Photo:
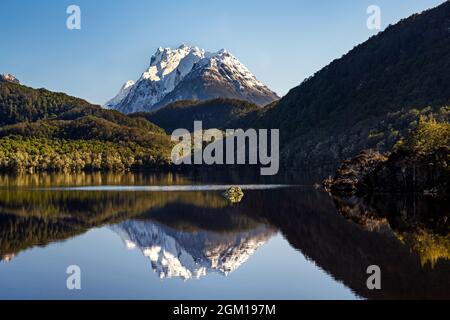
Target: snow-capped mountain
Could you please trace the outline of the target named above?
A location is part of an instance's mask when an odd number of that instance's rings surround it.
[[[0,80],[13,83],[18,84],[20,84],[20,81],[14,76],[10,74],[1,74],[0,76]]]
[[[7,254],[1,257],[0,258],[0,262],[9,262],[13,260],[16,256],[15,254]]]
[[[233,272],[249,258],[254,252],[274,235],[275,231],[262,224],[251,230],[232,233],[219,233],[207,231],[191,232],[178,231],[160,224],[149,221],[136,221],[130,220],[111,227],[123,240],[127,248],[131,250],[138,248],[151,262],[152,268],[161,279],[168,278],[197,279],[212,271],[227,275]]]
[[[265,105],[275,100],[279,97],[262,83],[236,58],[224,49],[215,53],[207,52],[200,48],[183,45],[175,49],[165,48],[159,48],[151,59],[149,68],[145,71],[136,83],[128,81],[122,88],[118,95],[106,103],[105,107],[115,109],[127,113],[142,111],[150,111],[179,100],[205,100],[222,97],[227,98],[233,98],[251,101],[259,105]]]

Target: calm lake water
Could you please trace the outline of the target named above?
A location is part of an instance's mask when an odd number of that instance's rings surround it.
[[[0,299],[292,299],[331,299],[450,298],[450,252],[448,222],[448,203],[421,199],[379,198],[364,202],[348,202],[333,198],[326,193],[313,187],[314,178],[290,176],[269,180],[239,173],[214,176],[203,174],[120,175],[100,174],[0,176]],[[382,273],[382,290],[369,290],[365,282],[369,276],[365,271],[369,265],[378,265]],[[67,268],[72,264],[81,268],[81,290],[67,290]],[[245,196],[232,202],[222,194],[228,187],[235,184],[243,186]],[[369,208],[379,215],[371,219],[357,219],[359,210]],[[412,219],[418,222],[412,227],[404,222]]]

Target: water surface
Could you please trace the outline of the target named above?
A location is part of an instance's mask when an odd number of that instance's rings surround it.
[[[263,180],[251,176],[239,175],[211,176],[171,174],[141,175],[82,174],[68,175],[0,176],[0,299],[54,299],[326,299],[397,298],[449,298],[450,271],[448,237],[448,224],[433,219],[422,228],[406,228],[390,217],[409,208],[410,199],[398,208],[385,199],[374,201],[369,207],[379,211],[373,221],[356,221],[349,213],[368,205],[361,203],[346,203],[314,188],[310,179],[295,179]],[[366,268],[374,263],[382,269],[382,290],[372,291],[366,287]],[[66,286],[66,267],[77,264],[81,269],[82,290],[68,290]],[[223,191],[236,183],[244,188],[244,197],[236,204],[223,196]],[[422,211],[438,208],[422,199]],[[439,209],[447,210],[446,203],[437,205]],[[383,207],[377,207],[374,203],[385,203]]]

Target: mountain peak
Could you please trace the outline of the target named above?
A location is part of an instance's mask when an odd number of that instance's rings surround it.
[[[11,74],[1,74],[0,76],[0,80],[12,83],[19,84],[20,84],[20,82],[16,77]]]
[[[184,100],[207,100],[217,98],[232,98],[251,101],[259,105],[263,105],[278,99],[277,95],[260,82],[238,59],[229,53],[225,48],[215,52],[209,52],[194,46],[182,44],[175,49],[159,47],[151,58],[149,67],[145,70],[136,84],[128,86],[129,90],[122,89],[117,96],[106,103],[104,107],[116,109],[125,113],[129,113],[141,111],[150,111],[175,101]]]
[[[176,230],[153,221],[135,221],[131,220],[109,227],[121,237],[128,250],[138,249],[150,260],[152,269],[156,272],[161,279],[176,278],[187,280],[201,278],[211,271],[226,276],[238,269],[244,263],[263,245],[273,236],[274,230],[264,225],[259,224],[254,229],[232,232],[224,234],[205,230],[193,233]]]

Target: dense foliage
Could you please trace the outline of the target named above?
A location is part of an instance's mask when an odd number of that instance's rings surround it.
[[[403,20],[358,46],[339,59],[334,61],[292,90],[281,100],[263,108],[247,102],[227,99],[218,99],[204,102],[188,101],[177,102],[152,113],[140,113],[127,116],[116,111],[106,110],[80,99],[42,89],[32,89],[19,84],[0,80],[0,140],[10,136],[17,141],[24,141],[24,147],[37,140],[57,144],[63,141],[90,141],[104,144],[121,154],[124,148],[133,150],[139,147],[142,155],[147,154],[147,159],[167,159],[170,154],[170,142],[160,126],[169,132],[178,128],[192,129],[195,120],[201,120],[204,128],[279,128],[281,135],[281,161],[289,167],[312,166],[323,167],[328,165],[334,167],[342,161],[355,155],[363,149],[372,148],[382,152],[391,150],[394,145],[404,140],[420,121],[421,117],[433,117],[442,122],[449,122],[450,90],[450,9],[450,1],[438,7]],[[106,165],[99,168],[107,170],[112,166]],[[5,154],[11,154],[10,150],[1,150]]]
[[[383,154],[369,150],[365,150],[358,155],[343,162],[333,178],[329,178],[324,181],[325,188],[332,193],[340,197],[350,198],[356,195],[365,197],[369,195],[378,194],[419,193],[445,199],[450,196],[450,124],[448,120],[440,122],[432,116],[428,117],[421,116],[417,125],[406,138],[401,138],[390,152]]]

